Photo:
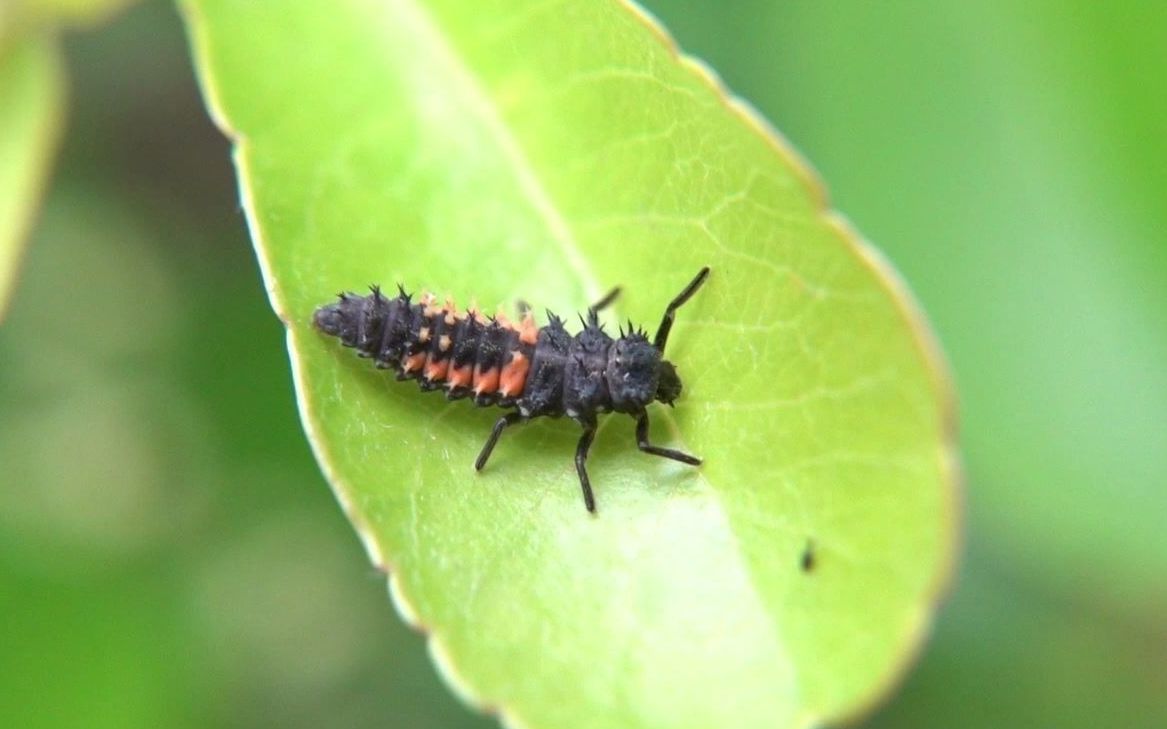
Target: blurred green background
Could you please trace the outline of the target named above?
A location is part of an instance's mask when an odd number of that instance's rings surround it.
[[[1167,727],[1167,29],[1167,2],[863,2],[656,0],[648,3],[686,50],[707,60],[737,93],[752,101],[820,171],[838,207],[897,264],[929,312],[954,368],[961,398],[967,485],[966,555],[958,581],[918,665],[892,699],[865,723],[877,727],[992,726]],[[269,311],[236,197],[228,147],[204,116],[177,12],[167,2],[145,2],[94,30],[65,37],[72,84],[68,131],[8,319],[0,330],[0,722],[7,727],[314,726],[491,727],[495,720],[470,714],[439,682],[420,638],[403,626],[311,458],[296,416],[280,325]]]

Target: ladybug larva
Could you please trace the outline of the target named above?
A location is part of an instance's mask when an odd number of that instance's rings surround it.
[[[368,297],[342,292],[336,302],[316,309],[314,326],[374,361],[376,367],[396,370],[398,380],[416,379],[423,391],[444,389],[449,400],[472,397],[476,405],[515,408],[497,420],[474,465],[478,471],[484,467],[504,428],[539,417],[571,417],[584,428],[574,458],[587,510],[594,513],[595,504],[585,462],[596,431],[598,414],[617,411],[636,418],[636,439],[641,451],[697,466],[702,460],[678,451],[652,445],[648,439],[649,421],[646,407],[655,400],[672,405],[683,389],[675,366],[662,356],[676,312],[706,280],[710,269],[706,266],[668,305],[651,344],[644,330],[621,328],[619,339],[608,336],[597,315],[618,296],[617,287],[580,317],[583,329],[574,336],[568,333],[562,320],[548,311],[548,324],[538,329],[528,308],[518,324],[501,316],[487,317],[473,307],[460,312],[449,299],[442,305],[431,295],[423,295],[417,303],[399,285],[397,297],[387,297],[374,285]]]

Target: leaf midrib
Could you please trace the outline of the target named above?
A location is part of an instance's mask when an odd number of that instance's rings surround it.
[[[519,187],[549,231],[551,238],[559,248],[571,267],[579,276],[590,300],[599,299],[601,286],[581,252],[573,232],[554,204],[546,187],[536,173],[523,149],[509,129],[483,85],[452,46],[439,31],[436,23],[427,11],[414,0],[397,0],[407,17],[406,22],[416,29],[423,40],[436,51],[460,86],[460,92],[512,167]]]

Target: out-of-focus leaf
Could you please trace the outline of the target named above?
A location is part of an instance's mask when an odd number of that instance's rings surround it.
[[[24,28],[56,24],[62,24],[78,26],[91,26],[104,20],[117,11],[130,4],[135,0],[6,0],[5,6],[0,7],[0,40],[4,37],[6,31],[10,32]]]
[[[214,115],[234,139],[245,204],[273,307],[285,322],[304,422],[323,467],[376,564],[392,569],[395,601],[408,620],[431,631],[432,651],[449,682],[472,703],[498,709],[512,726],[555,727],[798,726],[857,712],[883,692],[918,647],[952,559],[954,524],[949,393],[912,303],[877,256],[825,210],[821,191],[792,153],[631,6],[615,2],[252,2],[192,0],[186,7],[204,88]],[[566,423],[536,424],[506,435],[486,472],[476,476],[470,467],[497,412],[483,412],[399,385],[310,329],[311,311],[338,290],[398,281],[495,304],[520,297],[561,311],[584,306],[616,282],[628,286],[617,311],[653,325],[665,303],[704,264],[714,268],[710,282],[681,313],[669,349],[687,385],[675,411],[654,411],[655,439],[705,456],[699,471],[638,453],[627,421],[613,419],[601,433],[590,464],[601,511],[593,518],[583,510],[571,457],[578,431]]]
[[[54,39],[46,37],[31,37],[11,44],[0,43],[0,318],[1,322],[14,286],[23,248],[51,163],[52,154],[59,135],[63,111],[64,82],[59,53]]]

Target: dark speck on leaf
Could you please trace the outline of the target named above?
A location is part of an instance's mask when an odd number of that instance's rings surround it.
[[[809,573],[813,571],[816,565],[816,561],[815,546],[812,540],[808,539],[801,554],[800,563],[801,570],[805,573]]]

